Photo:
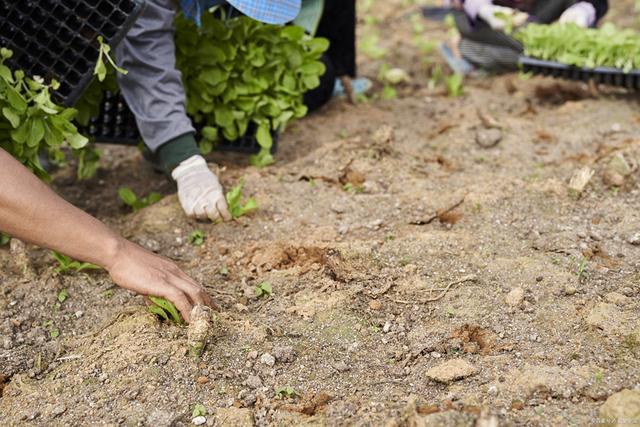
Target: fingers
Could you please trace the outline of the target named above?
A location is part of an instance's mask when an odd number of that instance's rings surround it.
[[[172,287],[161,295],[171,301],[176,307],[180,312],[184,320],[188,323],[190,322],[190,314],[193,307],[186,295],[182,291],[176,287]]]
[[[223,197],[218,200],[217,205],[217,209],[222,217],[225,221],[230,221],[232,218],[231,214],[230,214],[226,200],[224,197]]]

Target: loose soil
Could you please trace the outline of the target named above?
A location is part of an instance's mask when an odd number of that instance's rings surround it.
[[[61,195],[112,225],[127,237],[174,260],[208,289],[221,307],[213,336],[200,362],[188,357],[186,328],[163,323],[146,311],[143,298],[115,287],[104,272],[58,275],[49,252],[35,247],[0,249],[0,425],[189,425],[195,403],[207,407],[206,425],[410,425],[587,425],[593,423],[603,402],[617,391],[640,387],[640,187],[640,112],[637,95],[603,86],[598,92],[582,84],[511,75],[479,77],[466,81],[462,97],[454,98],[428,84],[434,68],[442,64],[436,53],[419,54],[413,39],[439,41],[447,37],[444,25],[422,21],[412,1],[375,2],[366,13],[362,2],[360,32],[363,40],[375,29],[388,53],[382,60],[361,55],[361,74],[376,77],[382,63],[406,69],[411,77],[390,101],[374,96],[355,105],[336,99],[320,112],[290,126],[282,138],[277,164],[259,171],[242,156],[213,154],[227,189],[244,177],[247,193],[258,199],[259,211],[238,221],[214,225],[186,220],[169,181],[153,172],[134,148],[104,147],[104,161],[96,178],[78,184],[70,168],[57,172],[54,186]],[[117,198],[117,189],[126,184],[142,195],[157,190],[166,196],[160,203],[130,214]],[[632,1],[615,1],[609,20],[638,28]],[[569,189],[570,178],[585,166],[596,172],[581,193]],[[265,280],[274,286],[271,297],[256,298],[254,287]],[[194,229],[206,231],[206,243],[198,248],[187,240]],[[476,142],[488,131],[496,145],[485,149]],[[292,387],[296,396],[276,396],[280,387]],[[65,288],[70,296],[61,304],[56,297]]]

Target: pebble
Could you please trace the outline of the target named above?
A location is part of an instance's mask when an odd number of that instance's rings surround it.
[[[430,356],[433,358],[440,358],[443,356],[438,352],[434,351],[430,353]]]
[[[66,406],[61,404],[54,407],[51,412],[52,417],[56,417],[62,415],[67,410]]]
[[[378,300],[373,300],[369,302],[369,308],[372,310],[377,311],[381,309],[382,307],[382,303]]]
[[[576,295],[577,289],[575,286],[571,285],[566,285],[564,288],[564,294],[568,296]]]
[[[627,242],[632,245],[636,246],[640,246],[640,232],[627,236]]]
[[[257,389],[263,386],[263,383],[260,377],[256,375],[250,375],[245,382],[245,385],[253,389]]]
[[[258,352],[256,351],[250,351],[247,355],[247,359],[250,360],[254,360],[258,358]]]
[[[491,148],[499,144],[503,138],[503,134],[501,130],[494,128],[488,129],[480,129],[476,131],[475,140],[478,145],[484,148]]]
[[[290,363],[294,361],[296,356],[294,349],[290,346],[277,346],[273,348],[273,354],[276,359],[280,362],[285,363]]]
[[[80,318],[84,315],[84,312],[80,310],[74,313],[75,317],[79,319]]]
[[[384,325],[383,328],[383,333],[388,333],[391,329],[391,322],[387,321]]]
[[[207,384],[209,382],[209,378],[205,376],[200,376],[196,378],[196,382],[199,384]]]
[[[263,364],[271,367],[275,365],[276,360],[274,356],[268,353],[266,353],[261,356],[260,360]]]
[[[464,359],[453,359],[442,363],[428,370],[426,374],[427,377],[438,382],[444,383],[448,383],[471,376],[477,373],[479,370]]]
[[[627,304],[629,299],[628,297],[620,293],[616,292],[611,292],[605,295],[605,301],[615,304],[619,306],[623,306]]]
[[[205,424],[207,420],[206,417],[202,416],[199,416],[192,419],[192,424],[197,425],[201,425]]]
[[[521,287],[516,287],[511,290],[507,295],[505,299],[506,303],[510,306],[514,307],[519,305],[523,302],[524,298],[524,291]]]
[[[496,396],[498,393],[498,389],[496,385],[490,385],[488,388],[487,393],[492,396]]]
[[[346,372],[350,370],[351,369],[346,363],[342,361],[337,361],[333,366],[337,371],[342,372]]]

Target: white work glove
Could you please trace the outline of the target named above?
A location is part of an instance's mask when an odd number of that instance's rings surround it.
[[[560,23],[572,23],[584,28],[592,26],[596,20],[596,12],[595,8],[591,3],[585,2],[579,2],[567,9],[561,16],[559,20]]]
[[[177,182],[178,190],[178,196],[183,209],[187,216],[191,218],[202,219],[208,218],[212,221],[225,220],[231,219],[223,189],[217,177],[209,168],[204,158],[199,155],[195,155],[184,161],[172,171],[172,177]]]
[[[485,4],[478,9],[477,16],[482,19],[495,30],[504,30],[507,25],[507,22],[498,16],[503,15],[510,17],[513,23],[514,27],[518,27],[526,23],[528,18],[528,14],[512,8],[498,6],[491,4]]]

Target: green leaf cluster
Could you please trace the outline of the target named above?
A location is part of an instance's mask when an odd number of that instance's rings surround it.
[[[181,16],[176,19],[176,30],[177,66],[182,72],[187,98],[187,111],[194,121],[204,126],[201,148],[204,153],[209,152],[222,138],[232,141],[244,136],[249,129],[255,130],[257,141],[261,148],[260,153],[252,157],[252,164],[260,167],[274,162],[269,150],[273,144],[271,131],[280,131],[292,120],[306,115],[307,109],[303,102],[304,93],[319,86],[321,77],[326,70],[320,59],[330,44],[327,39],[309,37],[300,26],[278,26],[263,24],[246,17],[220,19],[211,13],[203,15],[201,28],[197,29],[193,22]]]
[[[10,49],[0,48],[0,127],[0,147],[7,151],[42,179],[48,180],[49,176],[40,163],[39,154],[42,150],[59,163],[66,157],[62,149],[66,145],[76,150],[81,150],[89,141],[79,133],[72,121],[77,113],[75,109],[61,107],[52,101],[50,90],[58,88],[59,82],[53,81],[48,85],[39,77],[27,78],[22,70],[12,70],[4,63],[14,55]]]
[[[235,219],[248,214],[258,209],[257,201],[253,198],[249,198],[243,204],[242,200],[243,196],[244,180],[241,180],[239,184],[231,189],[226,195],[226,198],[230,214]]]
[[[531,24],[516,33],[515,36],[523,45],[527,56],[544,60],[556,61],[564,64],[587,68],[610,67],[621,69],[628,72],[634,69],[640,69],[640,34],[628,29],[620,29],[608,22],[599,29],[582,28],[574,24],[561,24],[543,25]]]
[[[138,211],[159,201],[162,199],[162,195],[156,192],[151,192],[148,196],[142,197],[138,197],[132,189],[128,187],[121,187],[118,191],[119,198],[127,205],[132,208],[134,212]]]
[[[59,265],[54,271],[62,274],[67,273],[71,271],[80,272],[84,270],[94,270],[102,268],[91,263],[82,262],[75,260],[70,257],[60,253],[56,251],[52,251],[51,254],[55,258]]]

